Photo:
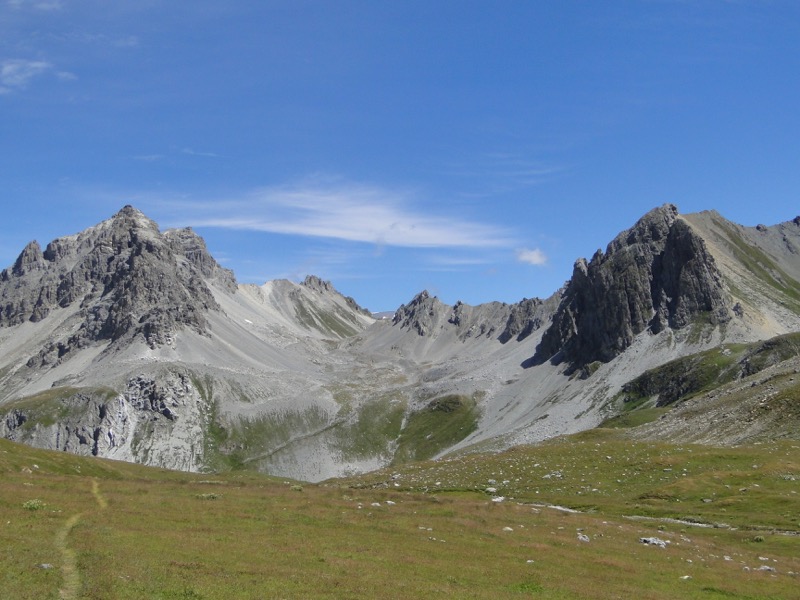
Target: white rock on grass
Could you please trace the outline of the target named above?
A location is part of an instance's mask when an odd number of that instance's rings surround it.
[[[663,540],[657,537],[642,537],[639,541],[646,545],[651,545],[656,546],[662,548],[666,548],[670,541]]]

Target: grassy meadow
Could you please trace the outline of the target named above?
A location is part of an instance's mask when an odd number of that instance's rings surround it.
[[[500,454],[466,455],[445,460],[408,464],[363,476],[315,485],[281,480],[243,471],[220,474],[187,474],[39,450],[0,440],[0,594],[7,599],[399,598],[637,598],[767,599],[800,597],[800,442],[783,442],[724,449],[627,441],[622,430],[597,430],[531,447],[519,447]],[[643,544],[641,538],[655,538],[660,544]]]

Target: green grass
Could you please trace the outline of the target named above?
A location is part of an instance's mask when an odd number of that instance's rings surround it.
[[[247,472],[193,475],[38,450],[0,440],[0,506],[5,522],[0,532],[3,595],[8,598],[153,598],[525,598],[796,598],[800,538],[776,532],[799,527],[800,449],[787,443],[726,450],[633,443],[611,431],[600,430],[535,446],[517,448],[504,453],[398,466],[393,470],[354,479],[300,486]],[[680,523],[629,519],[633,515],[728,523],[732,527],[700,528]],[[665,550],[642,545],[638,538],[654,536],[671,541]],[[491,479],[505,502],[493,502],[485,490]],[[23,508],[23,502],[36,499],[45,506],[35,511]],[[547,503],[576,508],[579,514],[544,507]],[[776,572],[757,571],[763,565],[774,567]]]
[[[399,438],[393,464],[399,464],[431,458],[462,440],[476,429],[480,415],[475,398],[459,395],[449,395],[433,399],[423,410],[410,414]]]
[[[98,397],[102,400],[112,399],[117,393],[109,388],[95,388],[55,387],[34,395],[20,399],[3,406],[6,413],[17,411],[25,416],[26,420],[21,426],[22,431],[28,431],[37,425],[50,426],[71,416],[81,414],[83,408],[77,396]]]
[[[657,396],[657,406],[665,406],[707,391],[745,376],[754,374],[787,359],[800,355],[800,332],[776,337],[766,341],[749,344],[728,344],[696,354],[679,358],[648,371],[623,386],[622,409],[628,411],[643,406],[648,407],[648,399]]]
[[[639,408],[628,411],[607,420],[603,423],[603,427],[612,428],[630,428],[645,424],[656,420],[664,414],[668,412],[669,408],[659,407],[650,407],[646,408]]]
[[[249,418],[242,418],[223,423],[216,411],[212,412],[207,436],[210,441],[208,445],[207,464],[216,471],[245,469],[251,463],[256,466],[260,461],[268,459],[271,454],[293,440],[323,430],[328,424],[328,415],[319,407],[313,406],[304,411],[287,411]]]
[[[377,456],[387,458],[394,441],[400,433],[406,408],[405,396],[397,392],[391,392],[368,401],[361,406],[351,419],[335,428],[333,432],[334,441],[333,446],[345,460],[359,460]]]
[[[0,581],[4,598],[120,598],[500,598],[598,599],[603,598],[797,598],[800,537],[778,533],[800,529],[800,448],[788,442],[727,449],[632,442],[614,430],[598,430],[497,454],[463,456],[456,459],[411,464],[353,479],[301,485],[247,472],[187,474],[34,449],[0,440]],[[667,521],[630,519],[631,516],[668,517],[719,524],[705,528]],[[643,545],[638,539],[656,536],[671,543],[664,549]],[[544,505],[571,507],[583,512],[567,513]],[[37,500],[43,507],[27,510],[24,503]],[[493,495],[505,495],[504,502],[492,502]],[[765,564],[776,571],[758,571]]]

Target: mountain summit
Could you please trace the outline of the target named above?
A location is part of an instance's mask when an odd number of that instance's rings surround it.
[[[192,229],[159,230],[157,224],[129,205],[105,221],[78,234],[53,240],[44,248],[32,241],[0,276],[0,435],[38,446],[193,471],[246,468],[308,480],[318,480],[473,447],[502,448],[590,428],[630,408],[625,399],[636,397],[636,406],[666,406],[722,380],[753,377],[797,355],[792,333],[800,330],[800,217],[775,226],[742,227],[712,211],[683,216],[669,203],[651,211],[589,259],[578,259],[567,285],[547,299],[525,299],[515,304],[447,305],[425,291],[397,309],[392,320],[376,320],[353,299],[342,296],[331,283],[310,275],[300,284],[278,279],[260,286],[237,284],[233,274],[219,265]],[[715,421],[743,412],[718,410]],[[675,421],[669,431],[685,430],[685,421]]]
[[[701,235],[679,216],[676,206],[668,204],[647,213],[631,228],[618,235],[608,246],[605,252],[598,250],[590,261],[578,260],[550,328],[546,331],[536,355],[538,361],[552,358],[569,361],[573,366],[584,366],[595,361],[608,362],[626,350],[640,333],[647,331],[656,334],[667,329],[681,330],[701,318],[712,325],[721,325],[733,318],[732,307],[723,285],[723,278]]]
[[[79,324],[76,330],[41,349],[33,363],[47,365],[95,342],[106,340],[113,342],[140,337],[152,346],[166,343],[177,328],[188,327],[202,333],[206,328],[206,313],[220,308],[206,282],[212,281],[233,291],[237,285],[232,273],[221,268],[208,253],[203,240],[189,229],[167,231],[161,234],[156,223],[131,206],[126,206],[110,219],[77,235],[60,238],[49,243],[43,253],[35,240],[27,245],[13,266],[0,274],[0,326],[11,326],[44,320],[56,309],[68,309]]]

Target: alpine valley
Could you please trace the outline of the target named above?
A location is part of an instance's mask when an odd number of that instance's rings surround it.
[[[306,481],[319,481],[458,452],[495,451],[609,424],[634,424],[627,434],[640,439],[735,444],[800,435],[800,217],[774,226],[743,227],[712,211],[682,216],[672,204],[653,209],[589,260],[579,259],[567,284],[547,299],[525,299],[516,304],[446,305],[424,291],[397,309],[392,319],[378,319],[316,276],[297,284],[282,279],[259,286],[241,284],[209,254],[204,241],[190,229],[164,231],[134,207],[126,206],[113,217],[78,234],[53,240],[44,249],[35,241],[25,247],[14,264],[0,273],[0,435],[38,447],[188,471],[215,471],[245,468]]]

